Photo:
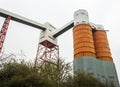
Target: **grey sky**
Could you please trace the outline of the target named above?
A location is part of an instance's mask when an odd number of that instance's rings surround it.
[[[28,18],[39,22],[44,24],[45,22],[49,22],[54,26],[58,28],[59,28],[65,24],[66,23],[73,19],[74,10],[75,11],[79,9],[84,9],[88,11],[89,15],[89,20],[94,23],[98,24],[102,24],[104,27],[104,29],[109,30],[108,35],[109,43],[111,50],[113,59],[116,66],[118,76],[120,80],[120,53],[119,55],[120,49],[120,33],[119,35],[120,30],[120,26],[119,22],[120,18],[120,9],[119,11],[120,5],[120,0],[0,0],[0,8],[2,8],[12,12]],[[7,53],[14,53],[16,54],[20,52],[20,50],[24,50],[23,51],[29,59],[32,60],[34,59],[37,51],[38,42],[39,40],[39,36],[40,30],[12,21],[11,21],[7,34],[4,46],[6,54]],[[73,45],[72,29],[71,29],[59,37],[58,36],[60,51],[60,56],[66,59],[66,61],[73,61]],[[2,28],[2,26],[4,19],[0,17],[0,25]]]

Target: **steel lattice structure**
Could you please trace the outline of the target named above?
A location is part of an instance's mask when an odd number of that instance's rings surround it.
[[[9,15],[5,20],[1,29],[0,34],[0,53],[1,53],[4,42],[7,32],[9,24],[11,17]]]
[[[49,63],[47,62],[51,63],[54,63],[57,58],[59,58],[59,46],[58,45],[54,45],[53,47],[53,44],[47,41],[43,42],[45,43],[40,43],[38,44],[38,48],[35,61],[35,65],[37,65],[42,64],[42,65],[46,63],[46,62]]]

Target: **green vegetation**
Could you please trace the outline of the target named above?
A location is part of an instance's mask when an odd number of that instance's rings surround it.
[[[87,74],[83,73],[79,73],[77,74],[73,77],[71,73],[71,63],[65,63],[62,59],[58,59],[53,63],[47,63],[42,65],[38,65],[34,66],[35,65],[31,63],[27,63],[24,61],[19,62],[15,61],[16,60],[4,64],[1,68],[0,71],[0,87],[107,87],[98,80]]]

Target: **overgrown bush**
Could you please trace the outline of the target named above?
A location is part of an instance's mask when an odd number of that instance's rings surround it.
[[[72,76],[71,71],[71,64],[69,63],[65,63],[62,59],[58,59],[53,63],[46,63],[42,65],[35,65],[31,63],[23,62],[25,61],[18,62],[14,60],[14,61],[6,63],[3,66],[0,70],[0,87],[107,87],[98,80],[91,76],[87,74],[83,73],[77,73],[76,75]]]

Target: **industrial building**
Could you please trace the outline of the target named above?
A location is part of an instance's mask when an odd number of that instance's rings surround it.
[[[106,30],[105,31],[102,25],[97,25],[89,22],[89,19],[87,11],[83,10],[79,10],[75,12],[74,17],[75,20],[74,21],[73,38],[74,42],[74,72],[82,72],[87,73],[95,77],[105,83],[105,82],[111,84],[109,85],[113,84],[117,87],[119,87],[119,83],[115,67],[111,54],[109,44],[107,37]]]
[[[1,53],[2,49],[7,30],[10,20],[16,21],[33,27],[37,28],[41,30],[41,32],[39,40],[38,48],[36,57],[35,64],[37,64],[42,63],[38,61],[42,61],[47,62],[48,60],[50,61],[54,61],[54,59],[59,58],[59,47],[57,43],[57,37],[73,27],[73,35],[74,53],[74,59],[73,63],[74,67],[74,72],[82,72],[87,73],[95,77],[105,83],[113,84],[117,87],[119,87],[119,83],[115,67],[115,65],[112,58],[110,49],[109,44],[107,37],[106,31],[102,25],[100,25],[90,22],[89,19],[88,12],[85,10],[79,10],[74,13],[74,17],[73,20],[72,20],[59,29],[57,29],[52,25],[49,23],[42,24],[26,18],[16,14],[10,12],[3,9],[0,9],[0,16],[1,16],[6,18],[1,30],[0,37],[0,51]]]

